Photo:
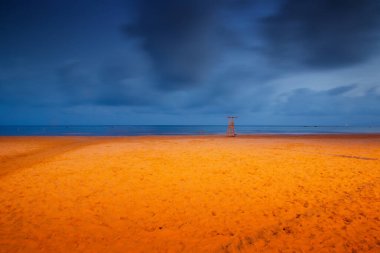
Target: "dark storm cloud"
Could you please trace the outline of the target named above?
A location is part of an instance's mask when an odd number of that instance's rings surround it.
[[[103,66],[100,71],[100,76],[98,86],[98,94],[94,101],[95,104],[112,106],[129,105],[134,106],[151,105],[157,102],[157,97],[153,95],[154,93],[152,89],[146,81],[138,76],[135,75],[137,70],[132,67],[133,66],[115,62],[114,63]]]
[[[348,85],[346,86],[342,86],[327,90],[321,91],[317,91],[310,89],[303,88],[294,90],[286,95],[286,100],[277,104],[277,112],[288,115],[297,115],[314,116],[353,115],[351,116],[365,115],[380,116],[380,95],[376,91],[376,87],[367,90],[361,95],[357,95],[353,96],[347,93],[354,90],[358,85]]]
[[[262,20],[262,33],[264,37],[265,44],[264,46],[266,53],[273,61],[286,65],[298,64],[313,68],[335,68],[348,66],[363,62],[372,56],[376,51],[379,44],[380,6],[380,1],[375,0],[286,0],[278,12]]]
[[[153,95],[154,93],[145,80],[138,75],[140,71],[136,65],[131,65],[131,62],[115,59],[111,62],[107,61],[100,66],[94,69],[87,69],[84,63],[77,61],[68,62],[57,70],[57,75],[61,89],[64,93],[68,104],[83,105],[87,104],[113,106],[138,105],[150,105],[155,102],[157,102],[157,98]]]
[[[266,85],[260,85],[252,81],[257,81],[256,74],[249,69],[240,66],[235,68],[230,68],[222,73],[219,74],[217,78],[210,83],[208,85],[207,91],[202,89],[199,93],[192,94],[186,105],[186,109],[199,109],[203,111],[222,112],[220,111],[231,113],[238,111],[259,111],[265,107],[273,94],[273,87]],[[260,97],[255,95],[260,94]]]
[[[120,123],[131,114],[146,116],[144,123],[155,123],[169,115],[182,116],[189,123],[192,119],[190,114],[200,114],[199,119],[219,118],[225,113],[250,115],[246,122],[256,122],[255,116],[260,114],[264,125],[266,119],[272,120],[279,115],[287,122],[293,123],[291,115],[299,115],[299,122],[316,115],[328,115],[334,116],[370,114],[369,119],[378,118],[379,90],[369,90],[362,94],[367,88],[376,85],[379,77],[375,69],[379,59],[379,1],[373,0],[172,0],[114,0],[52,1],[0,0],[0,108],[12,115],[24,108],[35,108],[26,111],[41,115],[45,109],[55,117],[70,118],[75,122],[93,117],[94,122],[111,123],[105,115],[115,115],[113,122]],[[317,85],[324,87],[326,91],[318,91]],[[348,83],[359,83],[355,85],[340,86]],[[39,116],[37,122],[48,116]],[[57,112],[67,111],[67,116]],[[177,122],[175,116],[171,122]]]
[[[159,79],[159,88],[169,90],[193,87],[199,84],[205,76],[209,74],[214,64],[218,61],[225,42],[228,37],[226,33],[224,15],[220,12],[229,10],[234,11],[247,5],[250,1],[241,1],[223,0],[219,1],[207,0],[195,0],[189,1],[167,0],[160,1],[152,0],[140,0],[134,5],[136,16],[132,22],[124,27],[125,34],[130,37],[140,38],[144,50],[148,53],[152,60]]]

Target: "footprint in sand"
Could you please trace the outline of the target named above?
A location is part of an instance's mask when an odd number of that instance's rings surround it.
[[[344,217],[343,220],[346,225],[347,225],[351,224],[353,220],[347,217]]]
[[[245,240],[248,245],[252,245],[254,242],[253,238],[248,236],[247,237],[246,235]]]
[[[287,234],[291,234],[292,232],[291,228],[288,226],[287,226],[283,228],[283,231]]]

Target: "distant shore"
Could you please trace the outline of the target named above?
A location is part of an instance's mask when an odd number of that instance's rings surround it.
[[[172,136],[179,135],[222,135],[226,133],[227,125],[114,125],[102,125],[96,126],[92,125],[84,126],[0,126],[0,136],[125,136],[168,135]],[[239,135],[254,134],[341,134],[380,133],[380,126],[287,126],[243,125],[236,125],[236,131]]]

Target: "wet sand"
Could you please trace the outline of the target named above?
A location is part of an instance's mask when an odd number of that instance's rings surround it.
[[[0,253],[26,252],[248,252],[380,252],[380,135],[330,135],[282,136],[269,135],[265,136],[241,136],[230,138],[221,136],[155,137],[0,137]]]

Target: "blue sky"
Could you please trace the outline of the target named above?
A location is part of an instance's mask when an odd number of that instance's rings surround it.
[[[190,1],[174,0],[123,0],[107,1],[103,0],[61,1],[37,0],[0,0],[0,125],[59,124],[224,124],[226,115],[239,115],[238,124],[310,125],[380,125],[380,2],[376,0],[197,0]]]

